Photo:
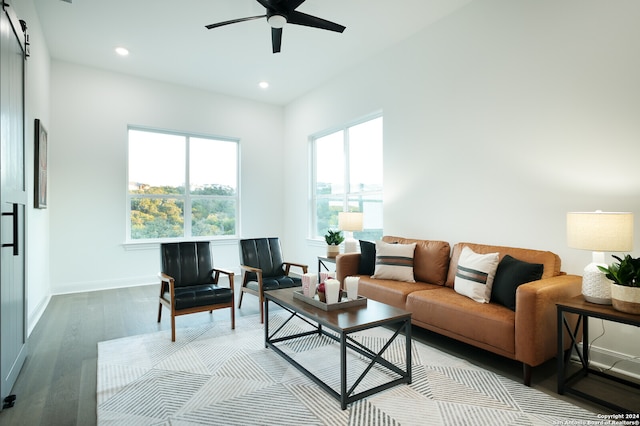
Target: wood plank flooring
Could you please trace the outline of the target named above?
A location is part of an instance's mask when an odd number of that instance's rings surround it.
[[[157,298],[157,285],[53,296],[44,314],[29,339],[29,355],[13,390],[17,397],[15,407],[0,411],[0,425],[55,426],[78,425],[86,426],[96,424],[97,343],[106,340],[170,329],[168,310],[164,309],[161,324],[156,323],[158,305]],[[466,358],[478,365],[520,382],[522,378],[521,364],[472,347],[433,333],[414,327],[413,337],[456,356]],[[557,397],[555,359],[533,369],[533,387]],[[229,310],[218,310],[212,314],[202,313],[177,317],[177,328],[229,318]],[[246,296],[242,309],[235,312],[238,317],[259,314],[257,298]],[[598,413],[609,413],[605,409],[574,397],[562,396],[561,398]],[[607,392],[620,392],[620,398],[629,398],[627,391],[614,389]]]

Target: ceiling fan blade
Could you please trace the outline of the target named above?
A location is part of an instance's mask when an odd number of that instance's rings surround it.
[[[300,5],[306,1],[307,0],[290,0],[288,4],[289,10],[293,10],[300,6]]]
[[[287,23],[300,25],[323,29],[342,33],[346,28],[346,27],[330,21],[300,12],[296,11],[292,11],[287,17]]]
[[[282,32],[283,32],[282,28],[272,28],[272,40],[273,54],[281,52]]]
[[[273,6],[271,5],[269,0],[257,0],[257,2],[261,4],[261,5],[267,9],[268,9]]]
[[[259,15],[261,16],[256,16],[250,17],[231,20],[217,23],[211,24],[204,26],[208,29],[211,29],[231,24],[247,21],[253,20],[261,18],[266,18],[266,15]]]

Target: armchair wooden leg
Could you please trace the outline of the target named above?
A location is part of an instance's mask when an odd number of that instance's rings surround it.
[[[262,293],[260,293],[259,301],[260,307],[260,313],[261,319],[260,323],[263,324],[264,322],[264,297]]]
[[[231,311],[231,329],[234,330],[235,328],[235,308],[232,304],[230,311]]]
[[[160,323],[161,319],[162,309],[163,308],[162,303],[159,303],[158,318],[157,322]]]
[[[171,317],[171,328],[172,342],[175,342],[175,317],[173,314]]]
[[[241,290],[239,298],[238,309],[240,309],[242,304],[242,301],[244,292],[245,291]]]

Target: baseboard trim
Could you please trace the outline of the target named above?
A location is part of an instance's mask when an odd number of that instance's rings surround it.
[[[60,284],[53,286],[53,295],[59,295],[93,291],[109,290],[119,288],[134,287],[154,284],[159,283],[159,279],[156,275],[132,278],[115,280],[86,281]]]
[[[68,283],[55,285],[53,291],[53,295],[59,295],[95,291],[107,290],[121,288],[134,287],[158,284],[159,286],[160,281],[157,275],[151,275],[134,278],[114,280],[86,281],[84,282]],[[234,282],[237,283],[239,276],[239,271],[235,271],[233,267],[229,269],[235,274]]]
[[[48,295],[47,297],[43,298],[33,311],[29,316],[27,320],[28,327],[27,330],[27,338],[28,338],[44,313],[50,301],[52,296]]]
[[[606,370],[632,378],[636,380],[640,380],[640,359],[634,357],[626,354],[599,347],[591,346],[589,353],[590,366],[597,369]],[[572,361],[580,362],[574,350],[572,354]],[[579,345],[582,352],[582,342]]]

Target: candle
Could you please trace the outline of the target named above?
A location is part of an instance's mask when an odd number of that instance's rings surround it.
[[[303,295],[307,297],[314,297],[315,295],[316,286],[318,278],[317,279],[317,274],[309,273],[304,273],[302,276],[302,285]]]
[[[347,295],[348,299],[353,300],[357,299],[358,295],[358,286],[360,277],[346,277],[345,280],[345,286],[347,293]]]
[[[325,282],[325,289],[326,303],[329,304],[337,303],[340,300],[338,300],[340,292],[340,282],[335,279],[327,279]]]
[[[326,281],[327,279],[335,277],[333,275],[333,273],[327,272],[320,272],[320,281],[321,283]]]

